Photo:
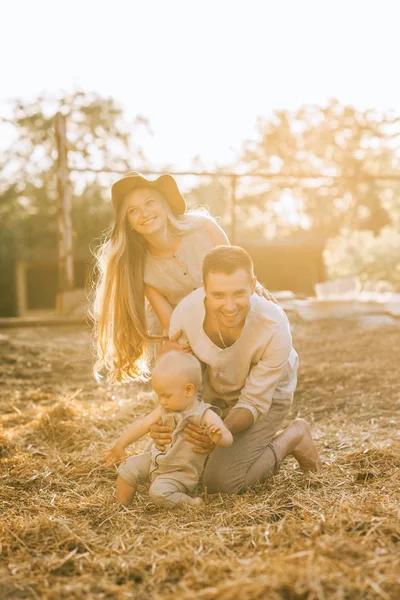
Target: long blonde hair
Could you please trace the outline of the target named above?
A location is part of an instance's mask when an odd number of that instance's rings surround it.
[[[121,201],[119,210],[113,226],[95,254],[97,265],[97,277],[92,315],[95,324],[94,333],[96,342],[98,359],[94,367],[95,378],[100,378],[104,369],[108,372],[111,383],[123,383],[134,380],[146,380],[149,376],[149,357],[147,349],[148,342],[158,342],[164,340],[164,336],[153,336],[148,333],[146,319],[144,272],[146,253],[146,245],[144,237],[129,227],[125,201]],[[200,226],[199,213],[208,215],[208,211],[201,209],[187,211],[181,216],[173,213],[167,201],[162,196],[162,201],[166,214],[166,230],[173,235],[182,236]]]

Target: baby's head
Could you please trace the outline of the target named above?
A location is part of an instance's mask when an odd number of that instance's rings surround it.
[[[158,396],[161,405],[168,411],[185,411],[197,398],[197,392],[201,384],[201,370],[200,363],[193,355],[175,351],[171,351],[161,357],[156,364],[153,370],[152,377],[152,386]]]

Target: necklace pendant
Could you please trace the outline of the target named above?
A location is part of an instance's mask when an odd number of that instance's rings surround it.
[[[220,340],[222,344],[224,349],[228,348],[227,347],[227,345],[225,343],[220,330],[217,322],[217,330],[219,337]]]

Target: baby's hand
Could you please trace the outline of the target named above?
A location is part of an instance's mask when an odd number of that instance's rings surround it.
[[[112,466],[115,462],[119,461],[124,462],[125,460],[125,453],[123,448],[117,446],[113,446],[113,447],[105,452],[103,456],[103,460],[105,464],[106,467]]]
[[[213,424],[207,424],[205,428],[205,429],[213,443],[217,444],[222,435],[222,432],[220,427]]]

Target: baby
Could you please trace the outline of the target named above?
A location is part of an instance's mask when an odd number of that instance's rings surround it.
[[[231,445],[233,441],[232,435],[221,419],[212,409],[210,405],[198,400],[197,393],[201,383],[201,370],[199,361],[192,355],[179,352],[168,352],[159,359],[153,371],[152,384],[160,403],[151,413],[129,426],[111,449],[105,454],[105,462],[108,467],[118,460],[125,461],[124,449],[148,433],[151,426],[161,419],[164,425],[173,426],[172,441],[162,452],[153,443],[149,451],[129,457],[119,468],[116,486],[116,498],[118,503],[128,506],[132,500],[139,482],[150,481],[149,496],[155,503],[168,506],[183,504],[198,506],[204,504],[201,497],[194,498],[188,495],[196,486],[204,466],[206,455],[193,452],[191,444],[185,439],[184,428],[190,423],[204,427],[213,442],[222,447]]]

